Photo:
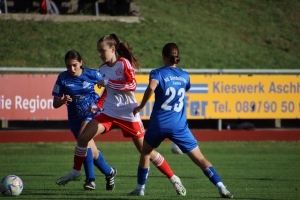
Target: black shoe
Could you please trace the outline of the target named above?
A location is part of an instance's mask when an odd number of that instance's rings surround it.
[[[115,179],[117,172],[117,171],[114,167],[113,169],[112,167],[113,171],[110,175],[106,176],[106,178],[105,178],[107,183],[106,184],[106,190],[113,190],[115,187]]]
[[[86,178],[85,183],[83,186],[84,189],[87,190],[95,190],[96,186],[95,181],[92,179],[87,179]]]

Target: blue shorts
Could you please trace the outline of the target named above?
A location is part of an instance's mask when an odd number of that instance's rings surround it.
[[[191,151],[197,147],[198,146],[198,142],[197,141],[187,126],[185,128],[179,129],[174,130],[173,128],[170,130],[162,130],[157,126],[150,125],[148,128],[144,137],[144,139],[148,144],[154,148],[157,148],[165,138],[167,138],[174,142],[181,150],[183,153],[187,153]]]
[[[76,120],[69,120],[69,124],[71,131],[73,134],[75,138],[76,139],[77,139],[79,132],[80,131],[82,122],[88,121],[87,122],[91,121],[93,117],[100,114],[102,112],[100,111],[97,112],[93,114],[90,114],[83,118]]]

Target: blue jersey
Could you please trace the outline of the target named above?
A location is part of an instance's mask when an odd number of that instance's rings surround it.
[[[177,67],[171,67],[165,66],[151,71],[149,79],[154,79],[158,81],[158,85],[155,90],[155,101],[153,109],[151,114],[150,121],[151,126],[155,126],[159,128],[163,131],[169,131],[175,129],[181,129],[187,127],[186,112],[186,105],[185,94],[190,88],[190,78],[188,73]]]
[[[58,77],[54,86],[52,93],[53,96],[57,97],[61,97],[64,95],[68,95],[72,98],[72,102],[68,102],[67,108],[68,112],[68,117],[70,124],[75,123],[79,123],[84,120],[92,114],[88,110],[90,106],[94,104],[99,98],[99,95],[95,92],[94,87],[97,82],[103,78],[99,71],[87,68],[84,68],[83,73],[78,77],[71,76],[71,74],[67,71],[62,72]]]

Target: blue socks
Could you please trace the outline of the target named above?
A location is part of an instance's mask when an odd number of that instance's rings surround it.
[[[215,186],[218,182],[222,182],[221,178],[219,176],[213,167],[214,166],[211,166],[204,170],[204,173]]]
[[[94,160],[93,159],[94,164],[101,172],[107,176],[108,175],[110,175],[112,169],[106,162],[104,158],[102,153],[98,150],[99,154],[98,158]]]
[[[138,167],[138,180],[137,180],[139,185],[144,185],[146,184],[146,180],[148,176],[149,168],[144,168]]]
[[[99,150],[99,155],[97,159],[94,160],[93,158],[93,154],[91,148],[88,148],[87,150],[87,154],[83,164],[86,176],[86,179],[91,179],[95,180],[94,165],[104,174],[107,176],[108,175],[110,175],[112,169],[106,162],[104,158],[102,153]]]
[[[91,148],[88,148],[87,150],[87,154],[85,159],[83,163],[86,176],[86,179],[91,179],[95,180],[94,167],[93,160],[93,156]]]

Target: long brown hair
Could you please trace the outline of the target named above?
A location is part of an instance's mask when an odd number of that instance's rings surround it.
[[[129,61],[134,68],[138,70],[140,69],[140,64],[136,58],[135,59],[135,55],[131,46],[127,43],[122,42],[119,37],[115,34],[108,34],[110,35],[106,35],[99,39],[98,44],[104,41],[105,41],[110,47],[115,46],[117,52],[119,56],[121,56],[129,60]]]

